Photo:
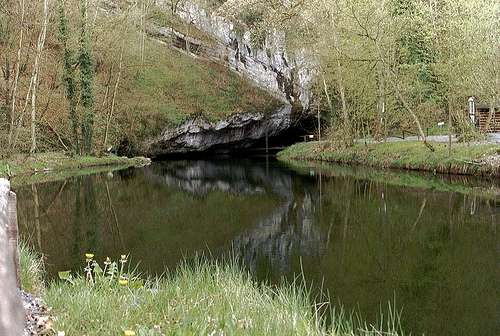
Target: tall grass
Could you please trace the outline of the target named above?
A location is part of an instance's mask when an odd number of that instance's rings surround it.
[[[125,333],[139,335],[301,335],[401,335],[397,313],[390,316],[390,322],[381,329],[377,326],[369,326],[342,312],[333,312],[328,326],[321,311],[321,305],[313,305],[308,291],[305,286],[296,283],[277,287],[273,287],[254,281],[235,260],[220,262],[199,258],[192,262],[182,264],[175,272],[142,281],[134,272],[109,272],[110,267],[108,262],[103,274],[89,277],[88,268],[84,274],[65,278],[70,281],[56,281],[49,284],[43,296],[55,316],[54,327],[56,331],[63,331],[68,335],[121,335]]]
[[[38,295],[43,294],[45,288],[44,283],[44,267],[42,257],[35,252],[29,247],[24,243],[21,242],[19,246],[20,271],[21,285],[22,289],[33,294]]]

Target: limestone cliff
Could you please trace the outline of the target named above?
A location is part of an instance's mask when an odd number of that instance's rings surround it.
[[[315,68],[305,50],[294,53],[292,57],[287,50],[284,34],[277,32],[268,35],[262,45],[256,46],[251,42],[251,32],[235,28],[234,24],[227,19],[212,13],[192,2],[186,0],[178,10],[178,15],[185,21],[213,37],[213,43],[209,44],[168,27],[163,27],[152,24],[147,27],[150,35],[188,53],[192,56],[208,58],[225,65],[242,76],[244,80],[249,80],[282,103],[274,112],[238,113],[226,119],[215,122],[211,122],[201,117],[191,119],[176,127],[165,127],[159,136],[150,138],[143,142],[140,149],[141,153],[152,156],[176,153],[184,153],[204,151],[224,146],[232,149],[249,147],[256,141],[266,136],[275,136],[288,129],[294,122],[308,114],[312,98],[310,89],[314,78]],[[170,10],[170,2],[162,0],[157,0],[156,5],[165,10]]]

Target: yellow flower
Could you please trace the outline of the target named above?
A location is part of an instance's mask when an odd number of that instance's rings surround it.
[[[124,336],[135,336],[136,334],[134,331],[130,330],[125,330],[124,332]]]
[[[92,259],[94,256],[94,254],[90,253],[86,253],[85,256],[87,259]]]
[[[128,279],[126,279],[122,278],[118,280],[119,284],[124,286],[128,285]]]

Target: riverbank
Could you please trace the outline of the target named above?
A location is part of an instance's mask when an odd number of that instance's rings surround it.
[[[459,193],[466,195],[472,195],[494,200],[500,193],[500,181],[494,177],[488,178],[469,175],[454,175],[432,174],[428,172],[422,172],[409,170],[383,169],[375,169],[361,165],[357,166],[320,161],[286,160],[286,167],[303,175],[310,175],[312,174],[328,178],[351,178],[389,185],[398,187],[413,188],[424,190]]]
[[[161,277],[143,280],[133,275],[120,275],[119,266],[112,272],[113,264],[101,264],[103,274],[92,261],[94,268],[92,280],[82,276],[69,276],[66,272],[62,279],[43,286],[43,265],[35,254],[28,249],[21,248],[22,287],[42,297],[46,305],[50,307],[51,318],[45,325],[55,332],[62,332],[66,335],[171,335],[309,335],[381,335],[380,330],[357,322],[341,313],[332,317],[332,325],[327,327],[318,309],[312,302],[303,286],[292,284],[277,287],[255,282],[235,261],[225,264],[210,262],[202,259],[179,267],[175,272]],[[392,326],[390,336],[403,335]],[[398,324],[396,316],[394,325]]]
[[[500,176],[500,146],[493,144],[470,145],[464,144],[453,144],[452,153],[449,157],[447,144],[432,143],[435,149],[433,153],[420,142],[414,141],[407,142],[389,142],[385,143],[357,144],[346,149],[334,148],[327,142],[320,142],[298,143],[277,154],[281,161],[296,160],[334,162],[343,164],[362,165],[383,168],[391,168],[422,171],[427,171],[438,173],[464,175],[493,176]]]
[[[71,156],[64,153],[56,152],[51,152],[47,153],[40,153],[32,155],[21,154],[17,154],[5,159],[0,159],[0,177],[11,178],[14,180],[13,185],[23,184],[27,181],[32,182],[38,182],[56,178],[59,174],[63,177],[67,175],[74,175],[86,170],[92,173],[102,168],[111,169],[124,169],[130,167],[143,166],[151,163],[150,159],[142,157],[130,158],[111,155],[105,155],[100,157],[88,156]]]

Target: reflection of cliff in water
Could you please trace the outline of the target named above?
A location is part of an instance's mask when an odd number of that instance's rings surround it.
[[[265,258],[274,270],[280,273],[289,271],[291,257],[296,254],[309,257],[320,256],[324,251],[326,238],[322,234],[318,226],[314,224],[314,214],[319,203],[316,200],[318,196],[314,183],[309,184],[276,167],[268,167],[264,165],[248,164],[223,161],[185,161],[181,162],[166,162],[152,167],[145,172],[149,179],[177,188],[197,196],[203,196],[214,191],[219,191],[231,194],[254,194],[267,193],[280,198],[279,206],[268,216],[263,219],[257,220],[254,227],[243,232],[232,241],[234,251],[252,271],[256,271],[259,260]],[[296,183],[302,183],[301,188],[297,188]]]

